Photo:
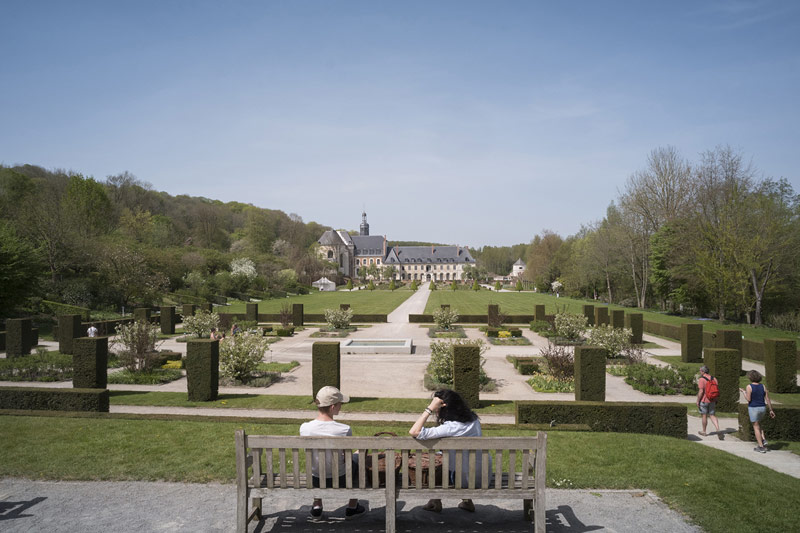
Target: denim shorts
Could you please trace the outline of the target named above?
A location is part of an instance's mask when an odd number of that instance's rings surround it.
[[[765,417],[767,410],[767,406],[761,406],[757,407],[748,407],[749,416],[751,423],[759,422]]]
[[[712,402],[706,403],[701,402],[699,405],[699,413],[706,415],[715,415],[716,402]]]

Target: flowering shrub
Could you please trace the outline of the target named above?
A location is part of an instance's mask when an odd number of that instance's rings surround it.
[[[501,338],[510,338],[511,336],[511,332],[506,330],[503,330],[498,332],[498,337]]]
[[[459,316],[456,310],[452,310],[447,307],[434,310],[433,317],[438,329],[449,330],[454,323],[458,320]]]
[[[219,370],[222,375],[239,381],[246,382],[257,368],[269,348],[268,343],[264,338],[254,335],[243,334],[231,337],[222,341],[219,347]]]
[[[349,327],[353,316],[353,310],[349,309],[327,309],[324,311],[325,319],[329,327],[333,329],[345,329]]]
[[[459,339],[448,341],[435,341],[431,342],[431,360],[427,368],[427,373],[437,384],[449,385],[453,385],[453,347],[457,345],[463,345],[478,346],[480,351],[481,358],[480,381],[482,385],[489,381],[482,367],[485,361],[482,356],[489,349],[481,339],[474,340]]]
[[[527,380],[528,384],[537,392],[574,392],[574,378],[558,379],[550,375],[534,372],[531,378]]]
[[[129,324],[121,324],[116,327],[117,338],[114,344],[123,346],[118,355],[121,363],[130,372],[150,370],[154,365],[156,353],[156,345],[161,327],[144,321],[136,321]]]
[[[540,350],[540,355],[546,360],[547,364],[548,373],[558,380],[568,380],[574,378],[574,359],[572,351],[569,347],[556,345],[549,343],[547,347]]]
[[[220,317],[217,313],[200,310],[193,316],[183,316],[183,327],[185,332],[192,334],[199,338],[204,338],[209,337],[212,328],[218,328],[219,326]]]
[[[257,273],[255,264],[251,259],[244,257],[246,258],[238,258],[233,260],[230,264],[230,271],[232,276],[236,276],[243,277],[250,281],[257,277]]]
[[[573,341],[579,340],[588,326],[588,318],[583,315],[577,315],[566,313],[560,313],[555,316],[555,331],[557,336],[562,337],[568,340]]]
[[[551,283],[551,290],[557,294],[558,294],[563,285],[560,281],[556,280]]]
[[[612,358],[622,355],[623,351],[630,346],[631,330],[627,328],[614,328],[604,324],[590,330],[589,335],[589,344],[606,349],[607,356]]]
[[[667,395],[682,394],[695,396],[698,392],[695,372],[692,368],[678,369],[671,367],[660,367],[644,363],[627,365],[625,381],[634,388],[648,394]]]

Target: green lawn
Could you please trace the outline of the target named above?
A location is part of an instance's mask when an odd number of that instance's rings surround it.
[[[293,296],[282,299],[272,299],[259,302],[259,313],[278,313],[284,303],[291,305],[296,303],[303,304],[305,313],[320,314],[324,313],[325,309],[338,309],[340,304],[349,304],[355,314],[388,314],[414,293],[408,290],[398,290],[394,291],[380,290],[371,291],[369,290],[354,291],[318,292],[306,295]],[[246,309],[244,303],[236,303],[225,308],[223,312],[230,313],[244,313]]]
[[[564,297],[558,298],[548,294],[525,292],[497,292],[484,290],[478,291],[461,290],[455,291],[441,289],[431,293],[425,311],[426,315],[432,313],[443,304],[450,304],[451,308],[462,314],[486,314],[488,304],[498,304],[502,312],[509,315],[520,314],[533,314],[536,304],[545,304],[546,314],[554,314],[559,310],[565,310],[570,313],[581,314],[583,304],[604,305],[590,301],[573,299]],[[800,336],[796,333],[765,327],[758,327],[741,324],[723,324],[714,320],[697,320],[650,311],[643,311],[611,304],[608,309],[624,309],[626,313],[642,312],[645,320],[677,325],[685,322],[703,324],[705,331],[716,331],[720,329],[737,329],[742,331],[745,338],[762,341],[766,338],[789,338],[797,340]]]
[[[681,439],[645,435],[551,431],[548,436],[547,478],[548,486],[595,489],[645,489],[654,491],[670,506],[684,513],[707,532],[751,532],[753,516],[758,516],[758,531],[788,531],[796,529],[797,510],[800,506],[800,480],[776,472],[733,455]],[[127,419],[107,416],[85,418],[20,416],[1,416],[0,423],[0,475],[36,479],[89,480],[152,480],[233,483],[235,471],[233,431],[242,427],[250,434],[296,435],[300,423],[166,420]],[[352,423],[354,435],[370,435],[386,429],[404,435],[410,424]],[[518,428],[486,425],[485,435],[521,435],[529,432]]]

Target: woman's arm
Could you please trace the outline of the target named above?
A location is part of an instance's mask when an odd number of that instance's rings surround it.
[[[440,398],[434,397],[429,405],[416,421],[409,431],[409,433],[412,437],[417,438],[421,432],[429,416],[438,412],[444,403]]]
[[[775,418],[775,413],[771,404],[771,401],[766,387],[764,387],[765,399],[769,409],[769,414],[771,418]]]
[[[747,385],[746,389],[743,391],[744,393],[745,398],[748,403],[751,401],[751,394],[752,390],[751,385]]]

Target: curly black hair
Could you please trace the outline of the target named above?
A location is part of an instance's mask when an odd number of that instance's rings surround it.
[[[439,410],[436,423],[441,424],[446,421],[456,421],[466,423],[471,422],[478,419],[478,415],[473,411],[470,408],[461,396],[455,391],[448,389],[442,389],[434,392],[434,397],[440,398],[445,404]]]

